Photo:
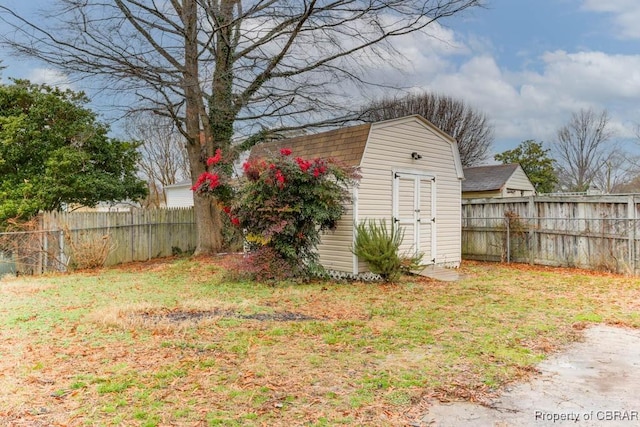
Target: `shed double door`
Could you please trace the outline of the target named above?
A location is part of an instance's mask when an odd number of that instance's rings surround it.
[[[435,263],[436,252],[435,213],[436,192],[435,187],[435,177],[431,175],[414,173],[394,172],[393,179],[393,221],[396,226],[400,226],[404,232],[404,237],[401,247],[401,253],[423,253],[422,264],[426,265]]]

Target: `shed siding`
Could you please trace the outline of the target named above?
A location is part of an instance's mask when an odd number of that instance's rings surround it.
[[[351,209],[341,217],[335,230],[329,231],[322,235],[321,242],[318,246],[319,261],[325,269],[351,273],[353,272],[353,255],[350,250],[353,240],[353,211]]]
[[[456,171],[453,145],[437,133],[418,120],[411,119],[402,121],[386,122],[373,124],[361,165],[362,177],[358,191],[358,216],[360,220],[369,219],[392,219],[392,169],[413,170],[436,176],[437,201],[435,210],[437,247],[436,252],[436,264],[459,265],[461,257],[461,185]],[[410,154],[415,151],[422,155],[422,160],[413,160]]]

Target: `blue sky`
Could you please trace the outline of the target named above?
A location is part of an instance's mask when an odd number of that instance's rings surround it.
[[[611,125],[620,140],[632,149],[636,123],[640,123],[640,52],[640,2],[633,0],[492,0],[488,9],[474,11],[463,17],[446,23],[450,39],[462,45],[457,54],[445,57],[446,67],[421,78],[417,86],[440,91],[465,99],[476,107],[485,111],[494,121],[496,128],[496,151],[510,148],[529,138],[552,143],[557,128],[568,121],[572,113],[582,108],[607,109],[611,116]]]
[[[494,152],[510,149],[528,138],[552,144],[557,128],[569,120],[572,113],[582,108],[607,109],[611,117],[611,126],[620,141],[631,149],[634,145],[635,127],[640,121],[640,24],[640,0],[489,0],[487,9],[475,9],[431,27],[431,36],[415,35],[396,41],[396,47],[405,55],[404,62],[397,67],[381,65],[372,74],[373,78],[392,84],[400,83],[415,91],[426,89],[460,98],[488,115],[495,127],[496,140]],[[37,82],[56,82],[59,75],[42,64],[16,60],[0,50],[0,57],[8,68],[1,73],[5,81],[7,77],[28,78]],[[4,4],[12,5],[23,12],[49,2],[41,0],[3,0]],[[0,22],[0,32],[7,31]]]

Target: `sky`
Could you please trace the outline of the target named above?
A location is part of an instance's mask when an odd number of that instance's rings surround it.
[[[487,0],[487,7],[468,11],[431,27],[429,35],[414,35],[395,41],[397,49],[404,55],[404,63],[394,67],[379,67],[372,75],[384,83],[399,83],[413,91],[426,90],[456,97],[487,115],[494,127],[495,134],[494,153],[514,148],[524,140],[533,139],[551,146],[558,128],[568,122],[572,114],[582,109],[607,110],[611,119],[610,125],[618,141],[630,150],[637,150],[635,128],[640,122],[640,24],[640,0]],[[14,58],[0,48],[0,57],[6,69],[2,71],[2,80],[6,81],[8,77],[27,78],[37,83],[47,82],[53,84],[64,82],[60,75],[44,65]],[[45,0],[0,0],[28,14],[40,4],[46,4]],[[7,31],[0,21],[0,33]]]

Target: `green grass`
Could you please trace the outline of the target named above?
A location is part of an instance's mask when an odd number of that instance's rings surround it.
[[[640,328],[640,280],[571,270],[470,263],[463,265],[464,279],[452,284],[407,277],[401,284],[329,283],[267,285],[224,281],[223,270],[214,260],[178,259],[100,271],[34,278],[5,279],[0,282],[0,385],[6,391],[0,399],[0,425],[27,418],[31,412],[46,410],[39,420],[80,425],[264,425],[406,425],[406,415],[420,406],[423,395],[476,399],[532,372],[531,367],[578,336],[585,324],[602,322]],[[196,317],[204,312],[271,315],[290,311],[317,318],[304,321],[251,320],[236,316],[213,315]],[[159,315],[178,312],[197,316],[173,323]]]

